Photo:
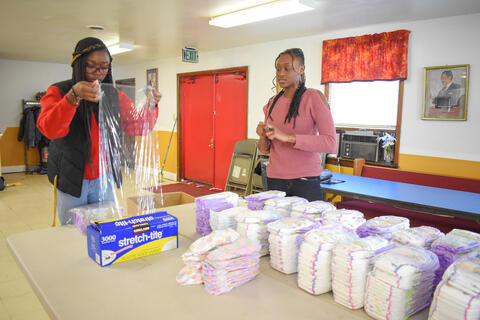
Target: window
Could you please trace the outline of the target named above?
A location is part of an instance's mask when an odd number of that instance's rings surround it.
[[[397,122],[398,96],[399,94],[399,80],[394,81],[373,81],[342,83],[329,83],[329,101],[334,122],[337,127],[364,127],[378,129],[395,129]]]
[[[378,152],[366,156],[365,149],[353,151],[352,143],[344,146],[343,142],[339,140],[339,154],[341,158],[364,158],[371,163],[396,167],[398,163],[398,156],[400,141],[400,134],[403,94],[403,80],[387,81],[357,81],[346,83],[325,83],[325,92],[330,105],[333,118],[341,140],[352,135],[366,136],[380,137],[387,133],[396,138],[393,152],[386,156],[385,149],[381,148],[381,142],[378,148]]]

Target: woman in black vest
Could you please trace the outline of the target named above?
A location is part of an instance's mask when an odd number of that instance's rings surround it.
[[[49,150],[48,175],[50,182],[57,186],[58,195],[57,202],[58,213],[61,224],[74,223],[68,212],[71,208],[96,202],[114,200],[113,188],[100,187],[100,175],[106,173],[99,169],[99,124],[108,119],[111,123],[103,133],[108,145],[108,174],[112,176],[118,186],[121,182],[120,166],[113,162],[119,153],[122,130],[133,136],[152,131],[158,116],[157,105],[162,95],[154,89],[150,91],[148,104],[137,114],[134,104],[124,93],[114,88],[111,69],[112,58],[105,44],[99,39],[90,37],[80,40],[76,45],[71,64],[73,70],[72,79],[53,84],[48,88],[47,93],[41,100],[42,109],[37,122],[38,129],[51,141]],[[99,119],[99,103],[102,97],[102,113],[103,119]]]

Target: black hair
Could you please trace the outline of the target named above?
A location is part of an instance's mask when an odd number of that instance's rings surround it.
[[[306,78],[304,73],[303,73],[298,87],[295,92],[293,97],[287,114],[284,120],[284,123],[291,122],[293,117],[294,122],[293,126],[295,129],[296,118],[299,113],[299,108],[302,96],[306,90],[305,83]],[[304,62],[305,60],[303,52],[300,48],[292,48],[284,51],[279,54],[275,60],[275,67],[278,60],[282,55],[289,54],[292,58],[292,67],[293,65],[293,61],[295,58],[299,60],[301,66],[304,66]],[[267,118],[274,119],[270,116],[278,99],[284,94],[283,88],[273,99],[272,105],[269,109]]]
[[[87,81],[86,76],[86,68],[88,55],[92,52],[97,51],[105,51],[108,55],[110,60],[110,64],[108,72],[102,83],[107,83],[112,84],[113,80],[111,68],[111,64],[112,58],[105,44],[100,39],[92,37],[82,39],[78,42],[72,55],[73,59],[71,63],[72,69],[72,85],[73,85],[81,81]],[[87,156],[87,161],[91,163],[92,162],[90,129],[91,117],[92,111],[99,125],[98,117],[99,103],[92,102],[82,99],[78,107],[79,116],[83,119],[84,125],[84,137],[86,142],[85,147],[85,153]],[[113,86],[105,86],[104,90],[108,90],[108,88]]]
[[[453,75],[452,71],[448,70],[446,70],[442,72],[442,75],[444,75],[451,79],[453,79]]]

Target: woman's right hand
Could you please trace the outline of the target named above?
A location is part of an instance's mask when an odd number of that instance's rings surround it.
[[[78,97],[85,100],[93,102],[97,102],[99,101],[101,97],[101,93],[99,84],[98,80],[93,81],[95,82],[81,81],[76,83],[72,88],[75,92]]]
[[[263,122],[259,122],[257,126],[256,131],[257,135],[261,138],[265,138],[266,136],[267,125]]]

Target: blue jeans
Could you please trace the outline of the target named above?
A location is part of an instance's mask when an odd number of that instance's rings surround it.
[[[267,189],[272,190],[285,191],[287,196],[298,196],[307,199],[308,201],[323,200],[323,194],[320,185],[320,178],[317,176],[313,177],[307,177],[292,179],[283,179],[271,178],[267,177]]]
[[[73,215],[68,211],[73,208],[84,205],[106,201],[114,201],[114,192],[112,186],[113,182],[106,183],[105,190],[101,190],[100,183],[101,177],[94,180],[83,179],[82,188],[80,197],[75,197],[65,193],[57,189],[57,209],[59,220],[62,225],[70,224],[74,224]],[[101,178],[104,182],[105,180],[112,181],[109,179]]]

